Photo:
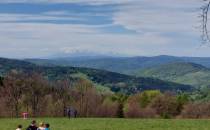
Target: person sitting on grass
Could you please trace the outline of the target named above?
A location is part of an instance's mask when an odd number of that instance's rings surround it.
[[[45,124],[45,130],[50,130],[49,126],[50,128],[50,125],[48,124],[49,123]]]
[[[36,130],[45,130],[45,125],[42,121],[39,125],[38,129]]]
[[[18,126],[16,130],[22,130],[22,125],[18,125]]]
[[[36,121],[34,119],[31,123],[31,125],[25,130],[37,130]]]

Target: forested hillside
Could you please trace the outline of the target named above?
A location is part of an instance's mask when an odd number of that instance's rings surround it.
[[[135,93],[139,91],[147,90],[151,90],[157,89],[163,91],[177,91],[179,90],[184,91],[188,91],[192,90],[192,86],[179,84],[152,78],[146,78],[138,77],[138,78],[131,76],[126,75],[107,71],[101,70],[73,67],[59,67],[57,66],[53,67],[49,67],[45,66],[45,67],[32,64],[24,61],[5,59],[0,59],[0,71],[2,75],[4,75],[9,72],[9,71],[14,70],[20,71],[28,73],[29,72],[35,72],[40,73],[44,76],[50,80],[56,80],[61,79],[70,78],[75,81],[75,75],[81,75],[91,81],[101,86],[106,87],[113,91],[114,92],[120,92],[128,94]]]
[[[152,77],[168,81],[185,84],[191,85],[197,87],[209,87],[210,85],[210,69],[207,68],[201,65],[196,64],[192,63],[183,62],[179,62],[177,63],[173,63],[162,65],[156,67],[152,67],[142,70],[136,71],[135,75],[140,76],[148,77]]]
[[[103,58],[97,57],[98,58],[82,57],[72,58],[72,57],[53,59],[31,59],[25,60],[39,65],[45,65],[50,66],[54,65],[65,66],[84,67],[91,68],[106,70],[110,71],[115,72],[126,74],[130,74],[141,68],[144,68],[162,64],[172,62],[175,60],[176,61],[181,61],[178,59],[173,57],[163,56],[159,56],[155,57],[101,57]]]
[[[55,65],[64,66],[85,67],[99,69],[126,74],[130,75],[141,69],[144,69],[149,67],[153,67],[165,64],[177,62],[191,62],[196,64],[200,64],[206,67],[210,67],[210,58],[189,57],[182,57],[166,56],[162,55],[164,56],[144,57],[87,57],[70,57],[50,59],[27,59],[25,60],[39,65],[51,66]]]

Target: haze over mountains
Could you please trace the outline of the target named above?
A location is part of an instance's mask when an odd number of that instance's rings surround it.
[[[26,72],[33,72],[31,71],[39,72],[43,74],[51,80],[63,78],[66,76],[70,76],[74,80],[76,75],[76,77],[85,78],[89,80],[102,89],[108,91],[131,93],[147,89],[159,89],[162,91],[172,90],[173,91],[183,90],[185,91],[192,90],[192,88],[210,87],[210,69],[207,67],[210,67],[210,58],[194,57],[180,57],[161,55],[163,56],[145,57],[124,57],[98,56],[84,56],[77,56],[46,59],[36,59],[14,60],[2,58],[0,60],[0,72],[2,76],[13,69],[20,70]]]
[[[160,79],[165,81],[169,81],[179,83],[193,86],[198,88],[201,87],[210,87],[210,58],[206,57],[177,57],[173,56],[161,55],[162,56],[146,57],[122,57],[100,56],[87,56],[69,57],[49,59],[27,59],[25,60],[39,65],[50,66],[67,66],[82,67],[91,68],[110,71],[133,76],[142,77],[151,77]]]
[[[116,72],[126,74],[131,74],[140,69],[157,66],[160,65],[175,62],[190,62],[202,65],[206,67],[210,67],[210,58],[206,57],[179,57],[163,55],[159,56],[149,57],[121,57],[101,56],[86,56],[82,56],[57,58],[51,59],[26,59],[26,61],[28,61],[41,65],[54,65],[65,66],[84,67],[90,68],[101,69]]]
[[[79,78],[84,78],[94,83],[97,88],[104,92],[104,91],[115,92],[119,92],[129,94],[135,93],[144,90],[155,90],[157,89],[163,91],[190,91],[193,89],[192,86],[188,85],[179,84],[167,81],[160,80],[155,78],[137,77],[118,73],[114,72],[111,72],[103,70],[85,68],[75,67],[65,66],[67,67],[61,66],[42,66],[31,63],[25,61],[0,58],[0,76],[4,76],[9,72],[13,70],[14,70],[26,73],[31,73],[33,72],[40,73],[45,77],[48,79],[53,81],[56,80],[64,79],[68,77],[69,78],[73,81],[75,81]]]

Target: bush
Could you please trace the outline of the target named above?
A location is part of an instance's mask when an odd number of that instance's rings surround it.
[[[106,100],[105,100],[103,104],[97,108],[97,111],[96,116],[99,117],[117,117],[117,115],[119,104],[117,102],[113,102]]]
[[[138,96],[133,96],[128,99],[126,107],[124,111],[125,111],[125,117],[130,118],[150,118],[155,117],[156,113],[154,109],[150,108],[151,107],[142,108],[137,97]]]
[[[181,114],[181,117],[184,118],[192,118],[196,119],[201,118],[209,118],[210,116],[210,102],[206,103],[190,103],[187,105],[185,105],[183,110]]]
[[[158,115],[162,117],[163,118],[171,118],[179,114],[178,107],[179,105],[176,99],[176,97],[170,94],[163,94],[165,95],[160,95],[155,98],[150,105],[150,107],[154,109]]]

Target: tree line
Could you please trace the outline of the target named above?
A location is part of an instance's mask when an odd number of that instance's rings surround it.
[[[51,81],[41,75],[42,74],[34,73],[27,74],[15,72],[11,72],[3,78],[0,78],[0,117],[20,117],[22,112],[28,112],[30,116],[35,117],[61,117],[65,116],[65,112],[66,108],[70,106],[75,108],[78,112],[78,117],[107,117],[130,118],[206,118],[210,117],[210,102],[196,102],[192,100],[189,94],[185,94],[181,93],[180,94],[169,92],[162,93],[157,90],[152,90],[140,92],[132,95],[126,95],[118,93],[102,93],[98,91],[91,82],[85,79],[78,79],[77,81],[73,81],[67,78],[55,81]]]

